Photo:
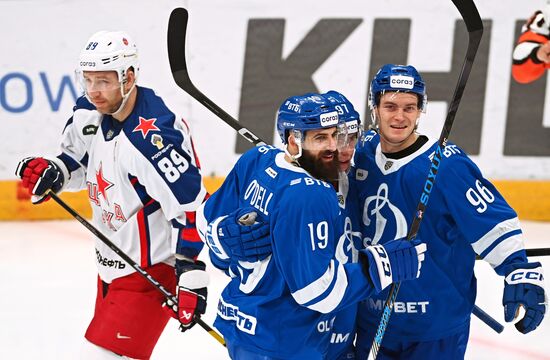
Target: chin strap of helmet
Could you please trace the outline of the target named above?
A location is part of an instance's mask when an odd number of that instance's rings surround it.
[[[293,130],[293,134],[295,141],[296,144],[298,148],[298,153],[294,155],[289,153],[288,148],[288,142],[286,145],[284,150],[286,155],[291,159],[292,163],[298,166],[300,166],[298,158],[299,159],[302,155],[302,132],[298,130]]]
[[[112,113],[108,113],[108,115],[115,117],[123,110],[128,100],[130,95],[135,88],[136,84],[136,80],[132,85],[132,86],[129,91],[125,94],[124,93],[124,84],[125,84],[127,80],[126,76],[125,75],[123,81],[120,82],[120,89],[121,91],[122,99],[121,103],[119,107],[116,111]]]

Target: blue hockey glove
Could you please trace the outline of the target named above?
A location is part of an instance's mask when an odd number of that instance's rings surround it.
[[[22,179],[22,186],[27,189],[32,196],[31,201],[36,204],[49,200],[50,196],[45,196],[46,191],[51,189],[55,194],[62,188],[64,181],[64,177],[62,172],[54,162],[43,158],[27,157],[19,162],[15,174]]]
[[[520,311],[520,306],[524,308],[526,315],[515,324],[516,329],[522,333],[526,334],[536,329],[543,319],[546,311],[546,307],[548,302],[544,287],[544,279],[542,267],[538,261],[534,263],[522,263],[512,264],[507,267],[505,273],[505,284],[503,296],[503,301],[505,317],[505,322],[511,322],[517,317]]]
[[[230,258],[236,260],[251,262],[255,262],[264,259],[272,253],[269,222],[265,221],[259,217],[255,209],[251,207],[246,207],[235,211],[224,217],[219,218],[208,227],[206,237],[209,248],[222,258]]]
[[[178,304],[174,304],[171,300],[167,300],[163,305],[172,317],[176,318],[180,323],[180,331],[185,332],[194,326],[196,318],[204,314],[207,306],[207,286],[209,282],[209,274],[205,271],[206,265],[201,261],[196,261],[176,259],[176,275],[178,279],[178,285],[176,291],[176,295]]]
[[[421,264],[425,257],[424,253],[427,248],[426,243],[421,243],[419,239],[415,239],[411,241],[405,240],[394,240],[382,245],[373,245],[359,251],[359,260],[363,267],[363,271],[367,277],[371,280],[377,292],[381,291],[393,283],[418,278],[420,275]]]

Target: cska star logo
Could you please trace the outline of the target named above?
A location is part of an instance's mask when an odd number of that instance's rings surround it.
[[[155,118],[150,119],[146,119],[140,116],[139,119],[139,124],[134,128],[133,132],[141,131],[143,138],[145,139],[150,131],[160,131],[160,130],[155,124],[155,123],[157,119]]]
[[[97,195],[101,194],[104,198],[107,203],[108,205],[109,203],[106,191],[113,186],[115,185],[103,177],[102,163],[100,162],[98,171],[96,171],[96,178],[98,189]]]

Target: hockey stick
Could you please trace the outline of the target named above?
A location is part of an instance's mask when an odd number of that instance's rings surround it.
[[[168,26],[168,50],[171,69],[176,84],[186,92],[206,107],[245,138],[256,146],[267,145],[249,130],[243,126],[234,118],[213,102],[194,86],[189,76],[186,60],[185,43],[188,19],[188,13],[186,9],[182,8],[176,8],[171,13]]]
[[[173,76],[175,81],[178,86],[210,110],[239,133],[243,137],[257,146],[267,144],[248,129],[244,127],[234,118],[214,103],[195,87],[190,78],[187,67],[186,59],[185,42],[188,20],[188,13],[186,9],[182,8],[177,8],[172,11],[169,22],[168,31],[168,46],[169,60]],[[494,330],[499,333],[505,328],[482,310],[475,305],[473,313]]]
[[[48,195],[50,196],[62,207],[83,225],[94,235],[98,238],[135,270],[150,283],[168,299],[172,301],[175,305],[178,303],[177,298],[167,290],[154,278],[145,270],[141,267],[111,241],[102,233],[89,222],[83,218],[73,209],[61,199],[53,192],[49,190]],[[222,336],[218,333],[202,320],[199,316],[195,316],[194,321],[200,325],[205,330],[221,344],[226,347],[225,341]]]
[[[438,169],[442,158],[442,154],[447,142],[454,120],[461,99],[483,34],[483,25],[480,16],[476,7],[472,0],[452,0],[454,4],[459,11],[466,25],[469,37],[467,50],[461,72],[452,98],[449,107],[446,119],[444,123],[438,143],[438,147],[434,154],[431,164],[430,170],[422,192],[420,200],[416,209],[413,221],[407,236],[408,239],[414,239],[416,236],[429,199],[430,193],[433,188]],[[376,359],[380,348],[381,344],[401,283],[394,283],[391,287],[385,303],[381,319],[369,353],[369,359]],[[474,315],[476,311],[474,307]]]
[[[550,256],[550,248],[533,248],[529,249],[525,249],[527,257],[546,256]],[[484,260],[479,256],[480,255],[476,256],[476,260]]]
[[[550,256],[550,248],[533,248],[531,249],[526,249],[526,253],[528,257],[541,256]]]

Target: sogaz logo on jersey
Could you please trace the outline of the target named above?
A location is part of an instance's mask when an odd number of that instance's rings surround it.
[[[398,88],[413,89],[414,85],[414,78],[409,76],[396,75],[390,77],[390,86],[393,88]]]
[[[338,113],[335,111],[331,112],[327,113],[321,114],[320,118],[320,122],[322,127],[329,127],[334,126],[338,123],[339,119]]]

